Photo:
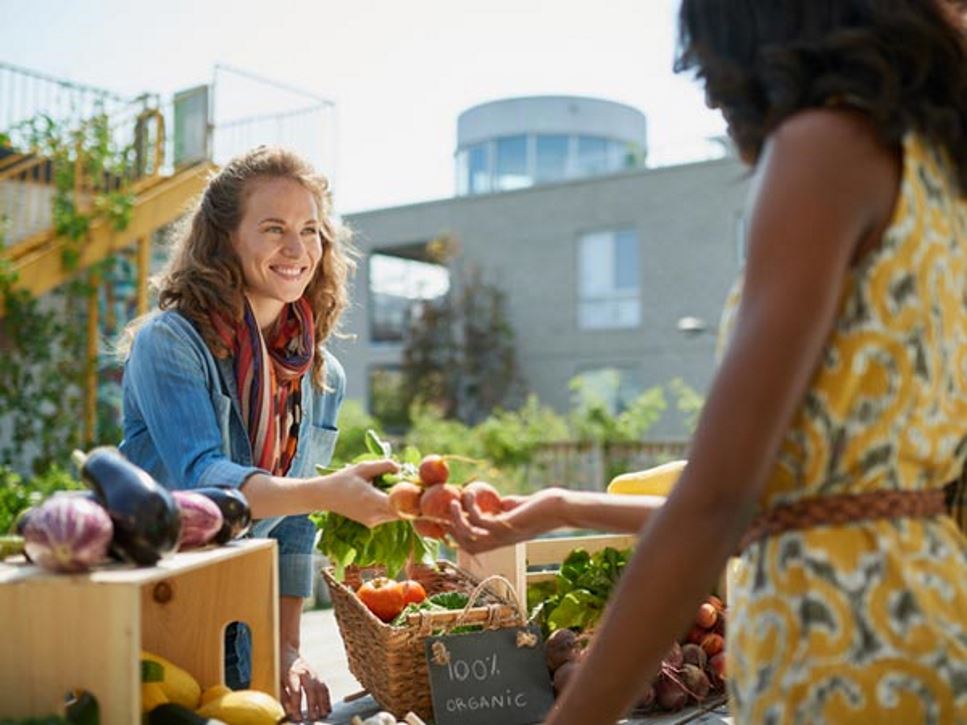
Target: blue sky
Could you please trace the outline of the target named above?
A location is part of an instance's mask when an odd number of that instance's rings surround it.
[[[645,112],[649,123],[649,143],[657,155],[677,148],[684,156],[704,138],[724,132],[721,117],[705,108],[696,82],[672,73],[677,0],[415,0],[166,0],[162,4],[135,0],[0,0],[0,15],[4,29],[0,60],[133,95],[149,90],[165,94],[211,81],[216,62],[235,66],[306,89],[335,101],[334,156],[331,167],[337,209],[343,213],[451,196],[454,188],[453,156],[457,115],[471,105],[501,97],[549,94],[591,95],[627,103]],[[261,96],[252,102],[270,112],[274,100]]]

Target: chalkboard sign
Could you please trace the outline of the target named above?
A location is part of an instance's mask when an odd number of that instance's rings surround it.
[[[426,637],[425,644],[434,714],[435,725],[494,725],[528,725],[541,722],[553,703],[554,696],[545,659],[540,630],[536,625],[446,636]]]

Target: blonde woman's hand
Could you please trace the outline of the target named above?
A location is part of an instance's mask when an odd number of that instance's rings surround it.
[[[393,460],[382,459],[350,465],[319,480],[327,487],[327,502],[326,509],[345,516],[371,528],[375,526],[398,518],[389,505],[389,497],[371,482],[380,475],[397,472],[400,468]]]

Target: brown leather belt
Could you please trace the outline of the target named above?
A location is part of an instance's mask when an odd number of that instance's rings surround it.
[[[947,512],[946,492],[943,487],[925,490],[910,491],[900,490],[884,490],[850,494],[840,494],[807,498],[788,504],[779,505],[757,515],[753,520],[740,541],[738,551],[742,551],[753,543],[781,533],[827,525],[842,525],[861,521],[898,518],[922,518],[936,516]]]

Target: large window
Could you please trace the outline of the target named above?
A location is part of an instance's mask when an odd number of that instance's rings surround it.
[[[372,254],[369,259],[370,339],[374,342],[400,342],[404,340],[415,306],[424,300],[437,298],[447,293],[449,286],[449,270],[441,265],[383,254]]]
[[[579,291],[578,326],[583,329],[637,328],[641,321],[639,246],[636,232],[632,229],[622,229],[597,232],[585,235],[579,239],[578,260],[578,277]]]
[[[527,136],[522,135],[499,138],[496,142],[496,190],[511,190],[531,186],[532,180],[528,174]]]
[[[537,135],[536,140],[535,179],[536,183],[559,181],[565,179],[567,172],[569,137],[565,135]]]

